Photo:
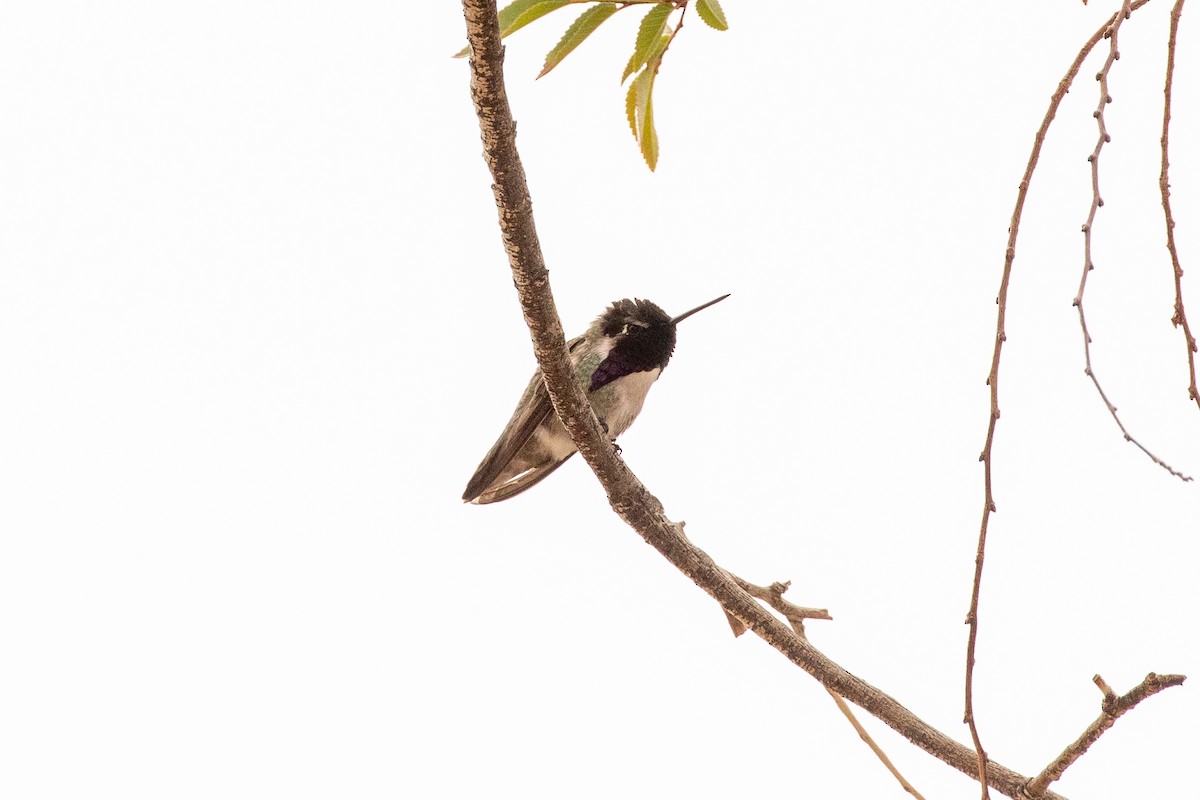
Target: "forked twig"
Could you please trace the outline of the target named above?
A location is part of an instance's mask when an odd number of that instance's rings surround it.
[[[742,590],[776,610],[788,621],[799,636],[805,636],[804,620],[808,619],[829,620],[833,619],[828,610],[798,606],[783,598],[784,594],[790,586],[790,581],[776,582],[766,587],[753,584],[729,572],[730,576]],[[739,631],[735,628],[735,636],[740,635]],[[735,618],[731,618],[732,625]]]
[[[1101,714],[1084,732],[1022,790],[1021,797],[1025,800],[1040,800],[1051,783],[1059,779],[1069,766],[1081,757],[1118,718],[1142,701],[1167,688],[1181,685],[1187,677],[1181,675],[1159,675],[1151,672],[1141,683],[1125,695],[1117,696],[1099,674],[1092,679],[1104,694]]]
[[[752,596],[766,603],[785,617],[797,635],[806,638],[804,619],[832,620],[827,610],[802,607],[791,603],[782,596],[790,586],[790,581],[772,583],[768,588],[752,584],[730,573],[734,581]],[[862,739],[907,792],[918,800],[925,799],[902,775],[891,760],[860,723],[847,703],[837,692],[825,687],[839,709]],[[746,630],[736,618],[728,616],[736,637]]]
[[[993,356],[987,382],[990,389],[990,412],[985,444],[980,456],[984,466],[984,504],[977,547],[970,607],[965,621],[969,627],[964,688],[965,699],[964,722],[968,725],[977,756],[977,774],[982,786],[982,797],[987,798],[986,768],[987,756],[979,736],[973,709],[973,675],[978,627],[979,599],[989,521],[996,508],[992,487],[992,454],[996,425],[1000,417],[999,398],[999,368],[1003,345],[1006,338],[1005,322],[1007,307],[1007,297],[1015,254],[1015,247],[1027,194],[1047,133],[1060,105],[1087,57],[1117,18],[1114,14],[1083,46],[1056,89],[1034,139],[1032,149],[1020,184],[1010,223],[1001,280],[996,302],[998,307]],[[1136,0],[1129,7],[1129,11],[1137,10],[1150,0]]]

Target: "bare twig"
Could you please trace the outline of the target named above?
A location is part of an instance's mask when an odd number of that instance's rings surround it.
[[[1084,344],[1085,371],[1126,440],[1136,446],[1155,463],[1186,482],[1192,479],[1173,468],[1143,445],[1131,435],[1117,413],[1117,408],[1108,397],[1097,376],[1092,363],[1090,346],[1093,340],[1088,329],[1084,308],[1084,297],[1088,277],[1094,266],[1092,255],[1092,233],[1097,212],[1104,204],[1099,187],[1099,162],[1102,149],[1111,139],[1107,131],[1104,114],[1106,105],[1113,101],[1108,89],[1108,78],[1111,67],[1120,57],[1117,41],[1121,24],[1130,14],[1130,0],[1125,0],[1121,10],[1105,35],[1109,40],[1109,53],[1096,78],[1099,84],[1099,103],[1093,115],[1098,124],[1098,135],[1096,144],[1088,159],[1090,164],[1093,195],[1087,219],[1082,227],[1084,238],[1084,264],[1078,291],[1073,303],[1077,310]]]
[[[983,778],[987,757],[978,732],[973,705],[973,673],[979,624],[979,602],[988,527],[991,515],[996,509],[992,484],[992,455],[996,426],[1000,417],[999,396],[999,369],[1003,345],[1006,339],[1005,323],[1008,291],[1016,252],[1015,248],[1024,207],[1032,177],[1038,163],[1045,138],[1059,107],[1088,55],[1116,19],[1115,14],[1085,43],[1054,92],[1040,126],[1035,134],[1033,146],[1021,181],[1010,222],[1000,285],[996,301],[998,307],[993,356],[987,382],[990,389],[990,412],[985,444],[979,459],[984,465],[984,502],[976,553],[971,599],[965,623],[969,625],[964,686],[964,721],[969,727],[977,758],[976,775],[981,781],[983,797],[987,796],[986,783]],[[1137,10],[1150,0],[1135,0],[1128,10]]]
[[[682,9],[678,22],[670,31],[668,40],[658,58],[658,63],[655,67],[655,75],[657,75],[666,54],[678,33],[682,28],[687,14],[688,4],[677,0],[674,7]]]
[[[1044,796],[1048,786],[1057,779],[1097,741],[1102,734],[1114,725],[1116,720],[1143,700],[1167,688],[1181,685],[1187,677],[1182,675],[1159,675],[1151,672],[1139,685],[1126,694],[1118,697],[1100,676],[1096,675],[1093,680],[1104,694],[1101,715],[1069,746],[1025,787],[1021,794],[1022,800],[1038,800]]]
[[[1175,292],[1174,314],[1171,321],[1175,327],[1182,327],[1186,347],[1190,382],[1188,389],[1189,398],[1200,408],[1200,390],[1197,385],[1195,358],[1197,350],[1197,341],[1190,328],[1185,312],[1181,284],[1183,273],[1174,236],[1175,223],[1170,202],[1169,173],[1169,126],[1170,122],[1177,33],[1184,0],[1177,0],[1170,13],[1170,25],[1167,49],[1167,62],[1164,92],[1163,126],[1161,140],[1161,169],[1159,183],[1167,235],[1167,247],[1172,261]]]
[[[790,586],[790,581],[773,583],[768,587],[751,584],[737,576],[731,574],[736,583],[754,597],[765,602],[786,618],[797,636],[806,638],[804,619],[815,619],[832,620],[826,609],[816,609],[797,606],[781,597]],[[825,688],[843,715],[850,723],[860,737],[908,793],[918,800],[924,800],[923,796],[904,778],[887,755],[864,728],[843,698],[831,689]],[[727,614],[736,637],[746,630],[737,619]]]
[[[859,736],[870,748],[901,785],[904,790],[918,800],[924,800],[923,796],[904,777],[898,770],[890,759],[874,740],[858,720],[849,706],[837,693],[827,688],[828,692],[839,709],[855,729]]]

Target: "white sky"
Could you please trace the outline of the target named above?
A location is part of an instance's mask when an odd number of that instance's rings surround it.
[[[507,419],[534,363],[503,255],[468,89],[457,3],[240,3],[9,4],[0,33],[0,643],[0,795],[16,798],[403,797],[904,796],[813,681],[753,637],[732,640],[718,607],[626,529],[579,458],[527,495],[495,507],[463,507],[461,488]],[[836,621],[811,625],[811,639],[834,658],[960,740],[966,607],[981,504],[987,374],[1006,226],[1034,130],[1058,78],[1116,2],[897,3],[727,3],[727,34],[689,18],[658,81],[656,110],[663,150],[657,175],[645,171],[625,124],[620,76],[637,18],[623,11],[545,80],[532,79],[573,12],[528,28],[509,41],[509,83],[543,243],[567,333],[579,332],[612,299],[648,296],[674,314],[727,291],[731,299],[681,326],[676,356],[622,444],[628,461],[703,549],[748,580],[793,579],[792,601],[830,608]],[[1055,788],[1073,799],[1193,793],[1200,649],[1195,631],[1199,489],[1172,478],[1123,441],[1085,378],[1074,309],[1088,202],[1097,52],[1061,111],[1034,181],[1014,270],[995,462],[997,502],[985,578],[976,705],[988,751],[1011,768],[1035,774],[1098,714],[1097,671],[1122,692],[1151,671],[1192,673],[1192,680],[1131,712]],[[1200,477],[1200,412],[1187,402],[1182,337],[1169,323],[1173,293],[1157,196],[1159,104],[1169,2],[1156,0],[1125,24],[1112,92],[1089,306],[1096,367],[1132,432],[1178,468]],[[1174,124],[1174,199],[1193,322],[1200,329],[1200,112],[1200,19],[1184,14]],[[972,783],[868,720],[891,757],[929,799],[974,796]]]

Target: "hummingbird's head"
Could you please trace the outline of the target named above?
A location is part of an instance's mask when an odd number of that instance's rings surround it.
[[[624,299],[615,302],[596,320],[601,336],[607,340],[609,352],[617,354],[622,361],[627,363],[636,371],[665,367],[670,358],[676,343],[676,329],[671,317],[658,306],[650,301],[637,299]]]
[[[647,300],[625,299],[614,302],[597,320],[594,327],[607,347],[604,367],[593,378],[592,389],[620,375],[665,368],[671,357],[676,343],[676,324],[689,316],[728,297],[725,295],[675,317],[671,317],[657,305]]]

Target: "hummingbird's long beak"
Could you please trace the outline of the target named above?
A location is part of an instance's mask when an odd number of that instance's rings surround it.
[[[670,321],[672,325],[676,324],[696,313],[709,307],[727,298],[731,294],[726,294],[722,296],[701,305],[671,319]]]

